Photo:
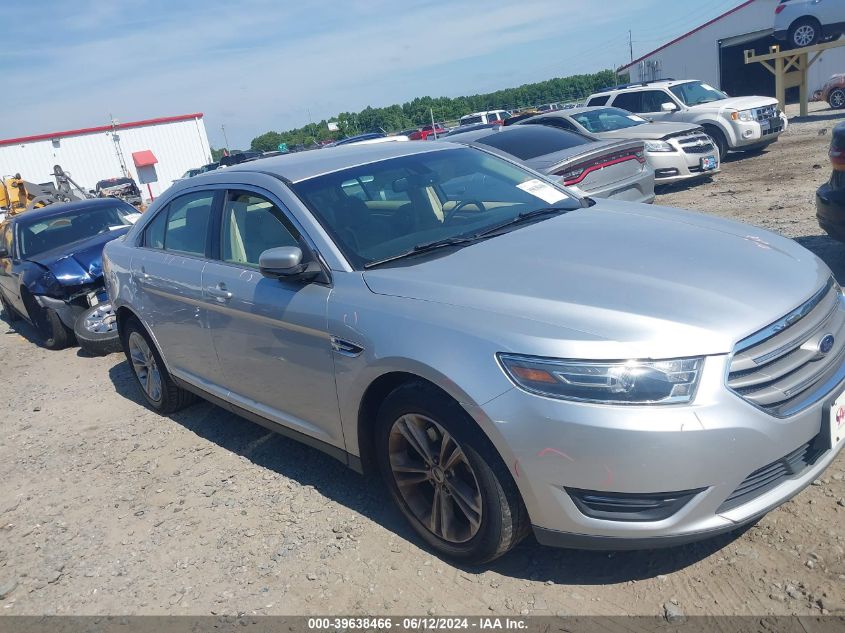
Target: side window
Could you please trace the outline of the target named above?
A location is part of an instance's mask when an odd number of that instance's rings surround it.
[[[662,104],[664,103],[673,101],[665,92],[656,90],[642,92],[642,99],[643,103],[641,112],[660,112]]]
[[[160,249],[164,249],[164,242],[165,228],[167,224],[168,208],[161,210],[145,229],[144,240],[144,246],[148,248]]]
[[[534,124],[539,124],[566,130],[571,131],[579,131],[569,120],[561,117],[547,117],[531,123]]]
[[[618,94],[613,102],[613,106],[627,110],[631,112],[645,112],[649,110],[643,109],[643,100],[641,92],[631,92],[627,93],[622,93]]]
[[[11,226],[7,224],[2,229],[2,233],[0,233],[0,240],[8,255],[10,258],[13,254],[12,233]]]
[[[213,190],[185,195],[176,199],[170,203],[164,235],[164,249],[196,256],[206,256],[208,229],[214,196]]]
[[[587,102],[586,106],[602,106],[606,105],[611,95],[605,95],[603,96],[593,97]]]
[[[260,254],[271,248],[298,245],[297,232],[278,207],[266,199],[253,193],[238,191],[229,191],[224,207],[222,227],[222,259],[227,262],[258,267]]]

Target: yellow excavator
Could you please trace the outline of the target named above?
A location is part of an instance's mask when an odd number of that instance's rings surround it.
[[[0,178],[0,215],[12,216],[33,208],[39,208],[57,202],[66,202],[93,197],[74,182],[68,173],[64,172],[60,165],[55,165],[53,173],[56,183],[34,183],[24,180],[18,172],[13,176]]]

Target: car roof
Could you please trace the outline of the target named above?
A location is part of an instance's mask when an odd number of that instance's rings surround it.
[[[695,79],[673,80],[660,80],[638,83],[627,84],[615,87],[611,87],[603,89],[592,94],[591,97],[603,95],[607,95],[619,92],[632,92],[655,88],[669,88],[677,85],[699,81]]]
[[[438,141],[416,141],[368,144],[349,144],[307,152],[300,152],[256,160],[230,167],[222,171],[218,170],[204,173],[190,179],[191,186],[205,182],[211,183],[229,180],[234,172],[268,173],[291,182],[298,182],[349,168],[389,159],[435,151],[460,148],[461,145]]]
[[[96,198],[69,202],[67,203],[53,203],[38,209],[32,209],[12,217],[11,220],[18,224],[35,222],[57,216],[63,215],[70,212],[101,207],[116,206],[114,205],[131,206],[117,198],[107,197],[105,198]]]

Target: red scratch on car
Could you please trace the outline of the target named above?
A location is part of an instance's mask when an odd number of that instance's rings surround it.
[[[603,486],[608,486],[612,484],[614,479],[612,470],[606,465],[604,467],[608,476],[605,479],[602,483]]]
[[[537,457],[543,457],[549,454],[553,454],[566,459],[569,461],[574,462],[575,460],[567,454],[560,451],[554,448],[548,447],[538,452]]]

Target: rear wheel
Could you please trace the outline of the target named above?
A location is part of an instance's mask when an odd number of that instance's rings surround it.
[[[828,98],[828,102],[831,107],[835,109],[840,109],[845,108],[845,90],[841,89],[835,89],[830,93]]]
[[[469,564],[480,564],[501,556],[521,540],[529,530],[528,516],[514,481],[492,444],[483,437],[460,405],[432,386],[422,383],[401,386],[388,396],[379,411],[376,444],[380,470],[394,501],[416,531],[431,548],[448,557]]]
[[[173,413],[187,406],[195,401],[193,394],[177,386],[169,374],[155,346],[144,328],[136,318],[132,317],[127,320],[122,333],[123,348],[138,384],[145,399],[151,408],[162,414]]]
[[[802,18],[795,21],[790,28],[788,38],[789,43],[792,48],[801,48],[816,45],[822,37],[821,25],[818,21],[812,18]]]

